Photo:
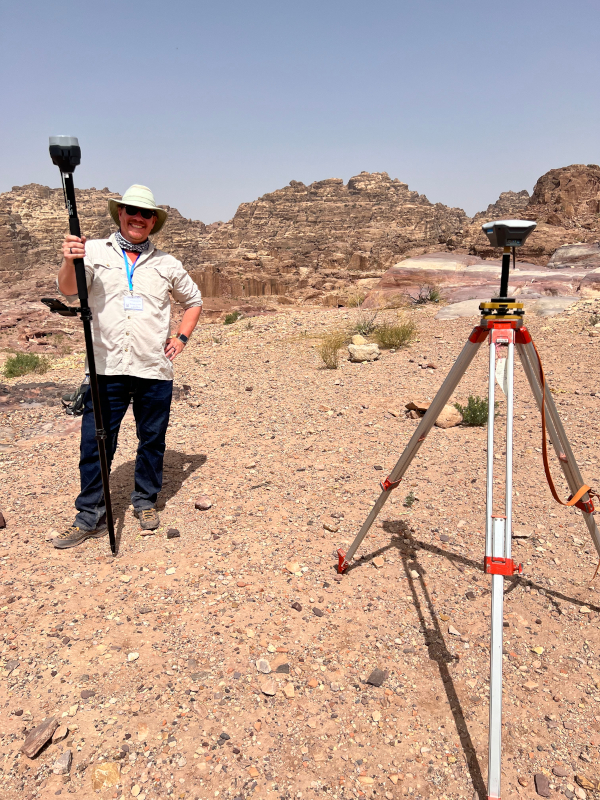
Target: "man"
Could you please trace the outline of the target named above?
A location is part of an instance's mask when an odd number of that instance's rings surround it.
[[[152,192],[146,186],[132,185],[121,199],[109,199],[109,211],[119,230],[106,240],[90,240],[66,234],[62,248],[63,261],[57,279],[59,291],[72,302],[78,300],[74,259],[84,258],[90,305],[93,313],[92,329],[104,427],[107,432],[107,454],[110,466],[116,449],[120,425],[131,400],[139,440],[135,469],[135,487],[130,499],[143,530],[155,530],[160,524],[155,502],[162,486],[163,461],[173,386],[173,361],[182,351],[198,321],[202,305],[201,293],[179,261],[154,247],[148,236],[161,230],[167,218],[167,212],[156,205]],[[99,538],[107,533],[105,506],[90,389],[86,392],[81,434],[80,465],[81,491],[75,503],[78,513],[72,526],[53,540],[54,547],[61,549],[73,547],[91,538]],[[170,293],[185,310],[178,332],[170,335]]]

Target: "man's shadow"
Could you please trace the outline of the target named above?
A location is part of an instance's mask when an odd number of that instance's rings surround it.
[[[184,482],[206,463],[208,457],[204,454],[185,454],[172,450],[166,450],[164,458],[163,485],[157,501],[157,506],[159,510],[172,498],[178,493]],[[112,503],[116,542],[118,553],[125,520],[125,514],[131,503],[130,497],[134,487],[135,458],[122,464],[111,471],[110,480],[110,490]]]

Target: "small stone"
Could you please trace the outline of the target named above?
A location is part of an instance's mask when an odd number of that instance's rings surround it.
[[[250,392],[254,391],[253,390],[253,386],[250,385],[245,387],[245,391]]]
[[[278,674],[289,674],[290,672],[290,665],[287,663],[278,666],[275,671]]]
[[[555,776],[563,778],[568,777],[569,773],[569,771],[564,767],[559,765],[555,765],[552,769],[552,771]]]
[[[318,617],[323,617],[324,615],[324,611],[317,607],[314,607],[312,610],[314,615]]]
[[[262,683],[260,688],[262,693],[268,696],[274,696],[276,693],[276,684],[273,678],[268,678]]]
[[[463,418],[459,411],[453,406],[449,405],[445,405],[441,411],[435,423],[436,426],[443,429],[454,427],[461,424],[463,420]]]
[[[361,345],[368,344],[368,340],[360,334],[355,334],[357,335],[352,336],[352,344],[357,345]]]
[[[246,632],[246,636],[249,638],[254,638],[255,636],[255,631],[251,629],[247,629]]]
[[[256,467],[256,463],[255,461],[251,461],[247,463],[246,462],[245,467],[247,469],[253,469]]]
[[[574,731],[577,729],[576,728],[575,724],[567,721],[565,721],[564,723],[563,721],[563,727],[567,730]]]
[[[250,777],[255,778],[259,776],[259,772],[256,767],[250,766],[252,767],[248,768],[248,773]]]
[[[91,771],[92,788],[95,790],[101,790],[115,786],[121,781],[120,764],[113,762],[104,762],[104,763],[94,766]]]
[[[376,667],[371,673],[367,679],[366,683],[373,686],[377,687],[381,687],[384,682],[388,677],[389,673]]]
[[[373,785],[375,781],[372,777],[364,775],[359,775],[358,780],[362,785]]]
[[[311,688],[315,688],[318,686],[318,682],[314,677],[307,682],[307,686]]]
[[[289,562],[285,564],[285,569],[291,574],[296,574],[301,572],[301,568],[299,563],[297,562]]]
[[[535,691],[538,687],[537,683],[533,681],[528,681],[524,684],[524,688],[528,690],[527,691],[531,692]]]
[[[587,796],[586,792],[582,787],[578,786],[574,788],[574,793],[578,800],[586,800]]]
[[[137,660],[139,657],[139,653],[137,652],[132,652],[128,654],[127,658],[128,662],[132,662]]]
[[[55,731],[58,727],[58,722],[54,716],[45,720],[30,732],[20,750],[29,758],[33,758],[52,737]]]
[[[165,572],[166,575],[171,575],[175,573],[176,572],[176,568],[174,567],[169,567]]]
[[[85,689],[81,691],[80,696],[82,699],[86,700],[95,696],[96,692],[97,691],[89,689]]]
[[[140,794],[141,790],[140,784],[136,784],[131,788],[131,792],[132,796],[136,797]]]
[[[518,783],[523,787],[527,787],[529,784],[529,782],[525,777],[521,776],[519,777],[518,778]]]
[[[468,591],[466,594],[466,598],[470,600],[475,600],[476,598],[476,596],[474,592],[472,591]]]
[[[339,531],[339,527],[337,525],[330,523],[324,523],[323,526],[324,529],[330,532],[335,533]]]
[[[150,732],[148,724],[141,724],[138,729],[137,733],[137,737],[138,741],[143,742],[141,741],[146,741],[148,737]]]
[[[269,674],[271,671],[271,667],[268,661],[265,658],[261,658],[256,661],[256,667],[258,671],[264,674]]]
[[[381,556],[376,556],[372,561],[373,565],[377,568],[382,568],[385,564],[385,559]]]
[[[448,628],[448,633],[451,635],[459,637],[462,635],[458,630],[451,625],[449,625]]]
[[[68,736],[69,730],[66,725],[60,725],[53,734],[52,739],[52,743],[55,744],[63,740]]]
[[[289,683],[283,687],[283,692],[285,696],[289,699],[290,699],[294,698],[295,694],[295,692],[293,684]]]
[[[579,609],[579,613],[584,614],[592,614],[591,609],[586,606],[581,606]]]
[[[78,708],[78,704],[75,704],[70,707],[68,711],[68,715],[69,717],[73,717],[77,714]]]
[[[420,577],[420,575],[418,571],[414,570],[410,570],[410,577],[414,579],[419,579]]]
[[[121,575],[120,577],[120,581],[124,583],[128,583],[131,581],[131,577],[133,576],[127,575]]]
[[[167,531],[167,539],[170,539],[179,538],[181,535],[179,530],[175,528],[169,528]]]
[[[195,504],[195,509],[200,510],[208,510],[212,507],[212,503],[210,499],[206,496],[201,496],[196,499]]]
[[[300,603],[296,602],[295,602],[291,604],[291,608],[292,608],[297,611],[300,612],[302,611],[302,607]]]
[[[372,714],[372,717],[375,722],[379,722],[381,719],[381,713],[379,710],[375,710]]]
[[[4,515],[0,511],[0,529],[2,529],[6,528],[6,523]]]
[[[352,344],[348,345],[349,359],[351,362],[356,363],[370,362],[379,359],[381,354],[378,345],[373,343],[371,344]]]
[[[533,648],[532,647],[531,652],[538,654],[536,655],[540,655],[543,654],[544,650],[545,649],[541,646],[537,646]]]
[[[538,794],[542,797],[548,798],[551,797],[551,794],[548,777],[542,773],[535,773],[534,778],[536,790]]]
[[[257,732],[260,732],[262,725],[261,721],[259,720],[257,720],[254,724],[253,726]]]
[[[57,775],[64,775],[69,773],[71,767],[72,759],[72,751],[67,748],[55,762],[52,768],[53,773]]]

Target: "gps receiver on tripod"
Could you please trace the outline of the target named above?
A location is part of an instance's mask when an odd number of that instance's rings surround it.
[[[67,306],[59,300],[51,298],[42,298],[42,302],[53,312],[63,316],[80,316],[83,324],[95,426],[95,437],[97,439],[106,512],[106,518],[112,555],[116,555],[116,546],[109,481],[109,471],[106,447],[107,435],[103,425],[91,327],[92,313],[89,306],[85,267],[83,259],[78,258],[74,260],[75,272],[80,308]],[[81,162],[81,152],[77,138],[68,136],[54,136],[49,139],[49,150],[52,161],[60,169],[66,207],[68,211],[70,234],[81,237],[79,220],[77,214],[73,175],[75,169]]]

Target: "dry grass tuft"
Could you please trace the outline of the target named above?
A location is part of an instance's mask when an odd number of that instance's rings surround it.
[[[418,329],[414,321],[407,317],[400,316],[394,321],[385,321],[379,324],[374,330],[373,335],[377,343],[381,348],[388,349],[398,349],[411,343],[416,337]]]
[[[340,360],[339,351],[345,345],[348,340],[348,332],[337,329],[324,334],[317,348],[317,351],[325,367],[329,369],[338,369]]]

